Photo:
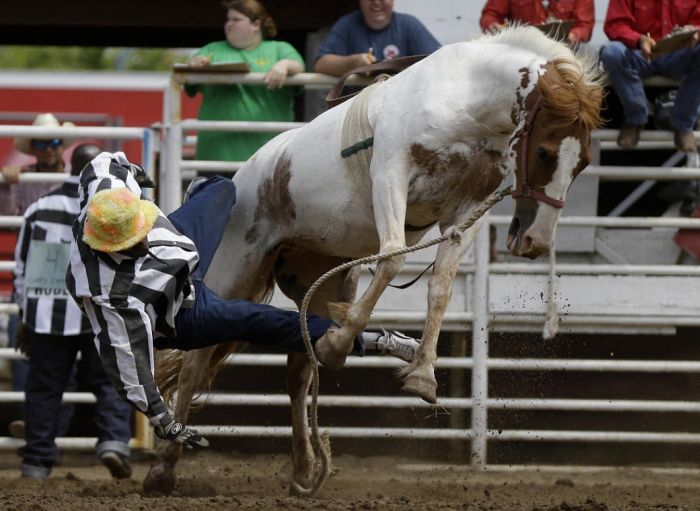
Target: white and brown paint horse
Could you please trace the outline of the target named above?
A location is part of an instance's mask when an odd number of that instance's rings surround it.
[[[342,123],[354,99],[330,110],[302,128],[283,133],[261,148],[234,177],[238,195],[229,226],[206,278],[209,286],[221,296],[254,299],[267,291],[274,276],[283,291],[299,303],[307,287],[327,269],[350,258],[389,251],[417,243],[433,223],[443,231],[464,221],[488,195],[502,186],[511,173],[516,175],[515,210],[507,244],[512,254],[533,258],[548,252],[568,187],[590,161],[590,132],[598,123],[603,89],[594,64],[534,28],[516,27],[472,41],[447,46],[374,88],[367,100],[367,117],[374,136],[370,169],[371,187],[368,197],[362,197],[341,156]],[[433,369],[438,337],[458,263],[479,228],[479,222],[460,237],[441,244],[429,286],[427,316],[418,357],[403,371],[404,389],[434,404],[437,387]],[[356,334],[364,328],[379,297],[403,264],[402,256],[381,262],[371,283],[359,300],[343,308],[335,327],[316,346],[330,365],[342,365]],[[184,354],[176,353],[159,379],[165,391],[178,384],[177,418],[186,422],[193,393],[207,384],[223,358],[238,345],[225,346]],[[303,354],[290,355],[288,382],[293,414],[293,489],[309,488],[315,460],[309,443],[305,401],[311,374]],[[353,301],[355,288],[351,274],[329,280],[312,301],[312,310],[329,316],[328,302]],[[180,450],[166,442],[159,447],[160,461],[154,464],[144,486],[167,491],[174,483],[174,465]],[[405,226],[426,226],[414,231]]]

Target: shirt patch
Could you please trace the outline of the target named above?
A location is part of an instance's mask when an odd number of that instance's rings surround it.
[[[388,44],[390,45],[385,46],[383,50],[383,53],[384,59],[392,59],[396,58],[400,55],[400,51],[398,47],[397,46],[393,44]]]

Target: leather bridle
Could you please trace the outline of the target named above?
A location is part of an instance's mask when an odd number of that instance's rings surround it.
[[[534,125],[535,118],[540,109],[542,100],[542,96],[536,89],[537,97],[532,106],[526,113],[525,119],[525,123],[521,130],[519,155],[520,157],[520,165],[516,165],[516,185],[514,190],[511,195],[515,199],[525,196],[559,209],[564,207],[566,201],[553,198],[547,195],[542,191],[532,187],[529,182],[529,160],[528,156],[529,148],[529,137]]]

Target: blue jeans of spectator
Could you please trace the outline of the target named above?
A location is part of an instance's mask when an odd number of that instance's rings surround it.
[[[29,369],[28,361],[19,359],[21,360],[12,360],[11,365],[12,387],[12,391],[24,391],[26,379]],[[10,314],[9,316],[7,329],[8,341],[8,347],[15,347],[15,338],[20,320],[18,314]]]
[[[13,391],[24,392],[29,371],[29,361],[20,359],[18,360],[13,360],[11,364],[12,388]],[[59,417],[58,432],[57,436],[64,436],[68,433],[75,407],[71,404],[65,404],[60,407]],[[16,344],[16,335],[18,327],[20,323],[20,316],[12,313],[9,317],[7,330],[8,334],[8,347],[14,347]],[[77,384],[75,378],[75,367],[71,374],[66,390],[73,391],[77,389]],[[24,416],[24,405],[20,403],[19,408],[20,415]]]
[[[77,354],[81,353],[82,359],[81,363],[86,369],[86,383],[89,389],[97,398],[94,417],[98,432],[97,451],[112,450],[128,456],[129,452],[128,443],[131,437],[131,407],[118,397],[102,366],[94,344],[93,333],[76,336],[60,336],[32,333],[30,337],[29,360],[30,368],[26,384],[25,414],[26,430],[26,445],[18,450],[25,464],[52,468],[57,456],[56,437],[60,435],[59,416],[63,394],[73,371]]]
[[[183,206],[168,216],[176,228],[191,239],[197,248],[200,258],[199,264],[192,276],[195,289],[195,302],[192,307],[181,308],[176,317],[176,339],[157,339],[154,344],[158,348],[195,349],[233,340],[244,341],[257,345],[273,347],[287,351],[304,352],[305,348],[301,332],[299,314],[293,311],[284,310],[265,304],[254,303],[246,300],[224,299],[213,292],[204,284],[203,279],[224,233],[235,199],[235,186],[231,180],[216,175],[199,188]],[[312,342],[318,340],[334,323],[317,315],[308,314],[308,326]],[[363,352],[359,338],[355,343],[355,352]]]
[[[604,46],[601,51],[600,58],[609,77],[611,84],[622,104],[626,122],[635,125],[644,125],[647,120],[648,111],[647,100],[642,83],[643,79],[653,75],[660,75],[681,79],[676,101],[671,113],[671,122],[675,129],[683,132],[692,131],[696,122],[700,105],[700,45],[653,58],[650,62],[646,61],[639,50],[632,49],[620,42],[614,41]]]

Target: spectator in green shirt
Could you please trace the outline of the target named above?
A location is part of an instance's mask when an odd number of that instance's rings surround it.
[[[227,20],[224,26],[226,39],[208,44],[196,52],[189,62],[191,66],[206,66],[211,63],[244,62],[249,65],[251,72],[265,72],[265,86],[235,84],[217,85],[211,84],[187,86],[186,91],[190,97],[202,92],[203,100],[198,116],[200,120],[289,121],[294,119],[293,89],[283,86],[287,77],[303,71],[304,61],[298,52],[287,42],[271,40],[278,33],[275,24],[263,5],[256,0],[224,0],[224,6],[227,10]],[[262,145],[276,135],[272,133],[199,132],[195,159],[208,160],[244,161],[254,154]]]

